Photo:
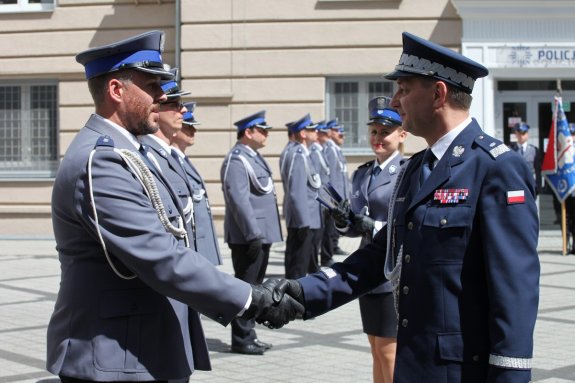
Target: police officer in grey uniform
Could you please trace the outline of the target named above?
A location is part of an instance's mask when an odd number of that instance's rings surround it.
[[[183,115],[183,120],[181,129],[174,134],[171,140],[172,150],[172,156],[179,162],[182,167],[190,189],[193,204],[191,213],[187,218],[194,229],[196,249],[199,253],[203,255],[215,265],[222,265],[222,260],[217,235],[214,225],[206,187],[203,179],[191,161],[185,154],[185,150],[195,143],[196,126],[199,125],[194,116],[195,102],[187,102],[183,104],[187,111]]]
[[[148,163],[165,177],[173,194],[179,201],[188,236],[188,246],[197,251],[195,227],[191,218],[193,209],[191,189],[188,184],[186,176],[178,160],[172,156],[171,140],[174,134],[182,128],[183,114],[186,110],[180,98],[191,93],[180,89],[177,82],[178,68],[169,69],[173,75],[172,79],[162,81],[161,86],[168,99],[160,104],[159,119],[159,130],[152,134],[142,136],[141,142],[146,151]]]
[[[225,202],[224,237],[231,250],[232,261],[236,277],[253,284],[262,282],[266,273],[271,243],[283,241],[271,168],[258,151],[265,146],[270,126],[265,123],[265,111],[261,111],[236,122],[238,141],[226,157],[222,165],[220,175]],[[254,320],[246,320],[237,317],[232,323],[232,352],[251,355],[260,355],[273,346],[258,339],[254,328],[255,324]]]
[[[349,199],[349,181],[347,173],[347,164],[340,147],[336,143],[332,137],[338,134],[340,126],[337,119],[332,119],[327,122],[325,127],[320,131],[324,132],[327,137],[323,139],[324,155],[330,171],[330,182],[333,187],[340,196],[345,199]],[[321,266],[330,266],[333,262],[333,254],[343,255],[347,254],[338,246],[339,234],[336,229],[333,220],[329,214],[325,214],[323,239],[322,239],[321,262]]]
[[[315,132],[306,131],[306,142],[310,155],[311,162],[320,176],[322,185],[327,185],[330,180],[330,170],[324,155],[324,151],[323,147],[318,140],[319,131],[325,128],[327,123],[323,120],[318,122],[316,127]],[[325,211],[320,208],[320,216],[322,224],[319,229],[312,229],[313,255],[308,272],[312,273],[318,270],[320,262],[317,257],[320,253],[323,240],[324,228],[324,217]]]
[[[320,177],[309,157],[309,151],[305,141],[307,131],[315,131],[317,125],[312,123],[311,116],[308,114],[298,120],[288,124],[288,128],[293,132],[294,144],[286,156],[281,176],[284,187],[284,204],[283,208],[288,234],[285,253],[285,273],[295,278],[305,276],[309,269],[314,254],[312,230],[321,228],[321,213],[319,203],[316,199],[321,185]]]
[[[174,76],[162,66],[164,32],[151,31],[112,44],[87,50],[77,55],[75,60],[84,65],[89,88],[95,103],[95,111],[70,144],[56,175],[52,196],[52,220],[61,269],[61,280],[55,306],[47,328],[47,369],[60,377],[62,382],[121,381],[154,382],[188,378],[194,370],[211,370],[199,312],[225,326],[238,315],[279,324],[268,309],[273,303],[270,285],[253,286],[218,270],[202,256],[183,243],[187,235],[177,199],[171,195],[167,181],[157,169],[148,166],[138,136],[153,133],[159,129],[159,104],[168,100],[158,81]],[[297,307],[283,300],[280,306],[297,315]]]
[[[338,231],[343,235],[353,237],[361,236],[360,249],[373,242],[373,238],[384,226],[388,219],[388,209],[393,189],[404,160],[399,150],[407,134],[401,127],[402,121],[398,112],[390,107],[391,97],[378,96],[369,101],[368,139],[375,158],[358,167],[352,176],[350,210],[342,217],[335,213],[334,217]],[[373,361],[373,379],[374,383],[392,382],[396,348],[397,319],[391,283],[387,281],[359,299],[361,318],[364,332],[368,335]]]

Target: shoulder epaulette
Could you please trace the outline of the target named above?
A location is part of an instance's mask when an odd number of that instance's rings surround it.
[[[364,168],[365,167],[369,167],[373,165],[374,160],[371,160],[359,166],[358,165],[358,169]]]
[[[112,139],[108,135],[104,135],[99,137],[95,146],[95,147],[102,146],[111,147],[113,148],[114,147],[114,143]]]
[[[511,150],[509,147],[499,140],[485,134],[481,134],[476,137],[474,141],[478,146],[488,153],[489,153],[492,158],[495,159],[501,155]]]

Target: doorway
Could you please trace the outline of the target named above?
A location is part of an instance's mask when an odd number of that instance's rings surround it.
[[[516,141],[513,128],[517,122],[525,122],[530,126],[529,135],[529,143],[539,148],[544,157],[547,148],[549,132],[551,128],[555,90],[554,91],[555,81],[528,81],[524,82],[514,81],[503,81],[498,83],[498,90],[495,94],[495,122],[497,138],[501,139],[507,145]],[[556,212],[557,202],[549,187],[544,187],[540,199],[540,219],[542,228],[559,228]],[[572,89],[563,90],[562,95],[563,105],[568,122],[575,123],[575,88],[568,87]]]

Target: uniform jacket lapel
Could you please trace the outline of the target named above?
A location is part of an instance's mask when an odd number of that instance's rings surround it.
[[[200,184],[204,183],[199,173],[195,168],[189,159],[187,157],[183,160],[184,164],[184,167],[187,175],[193,179],[196,183]]]
[[[450,178],[455,167],[464,162],[467,154],[471,152],[470,147],[477,135],[481,133],[481,129],[474,120],[455,138],[441,159],[436,165],[426,182],[418,190],[408,208],[411,209],[425,199],[436,190]],[[419,175],[421,160],[424,152],[421,152],[421,156],[418,156],[417,162],[418,166],[414,166],[414,170],[411,175],[412,177],[412,182],[416,182],[415,186],[419,184]],[[460,150],[454,150],[457,146]]]

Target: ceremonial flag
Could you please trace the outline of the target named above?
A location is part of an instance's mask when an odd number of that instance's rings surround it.
[[[549,140],[542,166],[542,172],[545,176],[550,186],[560,201],[564,201],[575,188],[575,149],[568,122],[563,109],[561,97],[555,96],[554,101],[554,110],[552,126],[549,136]]]

